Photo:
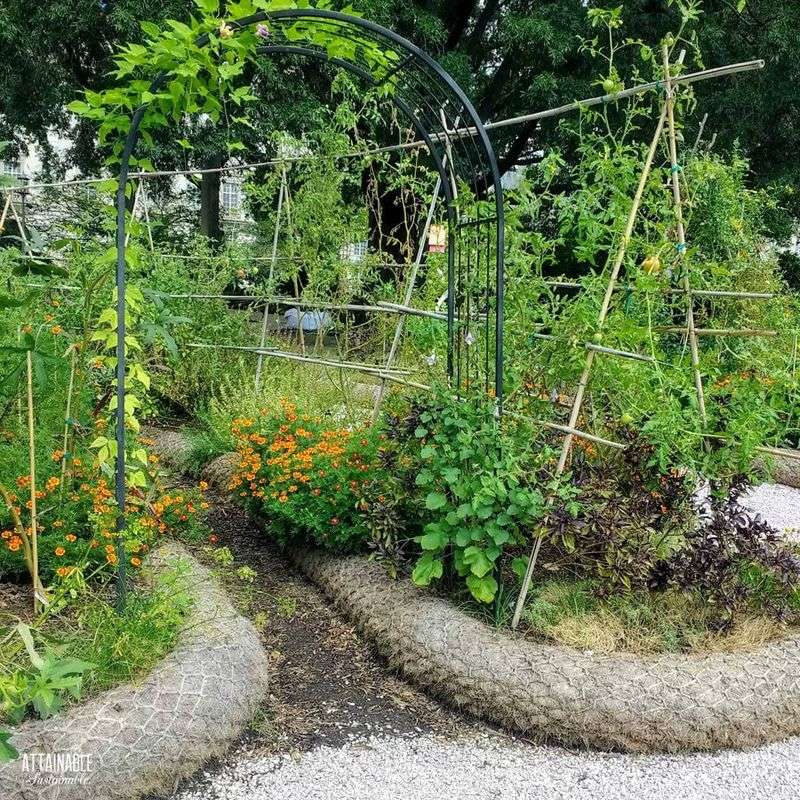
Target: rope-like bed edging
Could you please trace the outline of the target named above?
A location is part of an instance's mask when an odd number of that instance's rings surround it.
[[[567,743],[638,752],[668,752],[752,747],[800,733],[800,634],[752,652],[641,657],[630,654],[597,655],[565,647],[537,643],[488,626],[445,601],[404,581],[392,581],[380,566],[363,557],[340,558],[316,551],[295,553],[293,559],[359,629],[396,670],[431,693],[482,718],[527,735]],[[230,453],[209,464],[205,476],[225,489],[236,462]],[[158,447],[165,459],[180,462],[177,449]]]
[[[149,793],[170,794],[179,780],[190,776],[211,757],[222,754],[247,726],[267,692],[268,659],[255,628],[235,610],[228,596],[206,569],[176,543],[166,544],[152,553],[148,564],[155,572],[176,569],[176,590],[186,591],[193,602],[173,650],[139,683],[121,685],[47,720],[31,720],[11,729],[11,742],[21,755],[17,760],[0,765],[0,799],[5,800],[132,800]],[[59,757],[71,768],[49,770]],[[50,763],[33,754],[53,757]]]

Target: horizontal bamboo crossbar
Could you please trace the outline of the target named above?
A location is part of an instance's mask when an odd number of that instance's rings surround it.
[[[777,297],[776,293],[753,292],[744,292],[727,290],[691,289],[691,294],[697,296],[768,300]],[[584,288],[582,283],[575,281],[568,281],[545,279],[544,283],[555,288],[574,289],[578,290]],[[686,290],[669,288],[660,291],[667,294],[686,295]],[[638,291],[635,287],[623,286],[617,286],[613,291]]]
[[[774,330],[744,329],[719,329],[697,328],[693,332],[699,336],[717,336],[721,337],[728,336],[735,337],[739,336],[746,337],[768,337],[777,336],[778,332]],[[661,326],[653,329],[660,332],[685,334],[688,330],[684,327]]]
[[[538,425],[583,439],[619,450],[625,449],[626,446],[621,444],[587,432],[561,424],[541,420],[523,413],[510,411],[503,412],[512,417],[528,421]]]
[[[416,316],[434,319],[447,322],[447,316],[438,312],[430,311],[411,307],[400,304],[382,301],[378,301],[376,304],[381,310],[392,311],[399,313],[407,314],[411,316]]]
[[[410,374],[411,370],[400,368],[392,368],[387,371],[384,365],[368,364],[343,360],[322,358],[284,351],[274,347],[254,347],[195,342],[184,345],[193,349],[228,350],[290,358],[328,366],[347,368],[357,368],[366,370],[395,372],[399,374]]]
[[[601,353],[649,363],[656,363],[656,359],[651,356],[641,354],[608,347],[593,343],[585,342],[583,347]],[[554,341],[560,338],[550,334],[534,333],[530,335],[535,338]]]

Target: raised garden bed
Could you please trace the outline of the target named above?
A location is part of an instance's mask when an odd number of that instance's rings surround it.
[[[151,555],[152,568],[158,571],[181,564],[181,578],[193,603],[173,651],[141,683],[122,685],[50,719],[26,722],[12,729],[12,743],[20,753],[19,759],[0,766],[0,796],[5,800],[31,800],[42,797],[43,786],[53,777],[58,800],[121,800],[151,793],[170,792],[179,779],[190,775],[210,757],[223,753],[249,722],[267,690],[267,658],[254,627],[236,612],[227,596],[206,569],[177,544],[171,543],[160,548]],[[74,754],[79,769],[53,773],[39,770],[31,763],[30,754]]]
[[[800,635],[746,653],[641,657],[628,654],[602,655],[529,641],[488,626],[428,592],[389,578],[381,567],[362,557],[339,558],[316,551],[294,553],[294,560],[402,674],[439,697],[478,716],[530,736],[628,751],[676,751],[750,747],[800,733],[800,679],[795,668],[800,652]],[[226,490],[235,460],[228,454],[210,463],[205,476]],[[164,458],[179,465],[186,446],[178,434],[159,439],[157,446]]]

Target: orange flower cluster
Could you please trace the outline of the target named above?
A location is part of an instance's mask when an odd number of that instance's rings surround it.
[[[360,524],[357,510],[360,506],[364,488],[370,481],[368,474],[375,457],[374,439],[345,428],[327,427],[320,418],[299,414],[294,404],[282,400],[280,412],[271,414],[263,412],[258,421],[241,416],[232,422],[232,432],[238,441],[239,463],[228,487],[241,497],[257,499],[273,520],[280,519],[287,529],[304,528],[317,540],[323,540],[332,528],[352,530]],[[336,534],[337,539],[344,541],[348,533]]]

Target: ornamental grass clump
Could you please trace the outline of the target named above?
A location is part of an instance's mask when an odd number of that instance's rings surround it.
[[[229,487],[270,521],[273,535],[280,543],[315,544],[337,552],[351,552],[364,547],[368,534],[364,513],[367,507],[368,488],[374,477],[379,438],[374,430],[337,427],[319,417],[299,413],[295,405],[284,400],[276,413],[264,411],[256,418],[239,418],[233,421],[232,432],[236,439],[239,463]]]

